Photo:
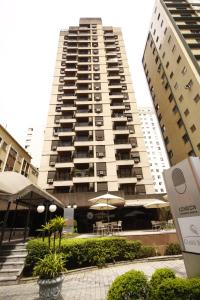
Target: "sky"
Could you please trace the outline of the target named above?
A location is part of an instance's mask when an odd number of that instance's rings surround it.
[[[142,58],[150,23],[152,13],[155,0],[126,0],[122,1],[110,0],[103,0],[99,1],[91,0],[3,0],[0,1],[0,122],[14,137],[24,147],[27,130],[29,127],[33,127],[36,135],[35,142],[34,158],[33,162],[39,167],[44,132],[47,116],[53,78],[60,29],[66,29],[70,26],[78,26],[80,17],[101,17],[104,26],[121,27],[122,31],[135,93],[138,106],[152,106],[151,98],[148,89],[142,65]]]

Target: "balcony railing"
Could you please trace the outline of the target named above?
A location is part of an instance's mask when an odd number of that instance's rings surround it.
[[[119,139],[121,140],[114,140],[114,144],[129,144],[129,141],[124,139]]]
[[[55,181],[59,181],[72,180],[72,178],[71,174],[62,173],[64,174],[60,173],[59,173],[57,174],[56,175],[54,179]]]

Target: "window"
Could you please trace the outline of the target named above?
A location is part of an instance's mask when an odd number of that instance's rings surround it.
[[[187,133],[185,133],[182,137],[183,140],[185,144],[189,142],[189,138]]]
[[[2,147],[2,148],[5,152],[7,148],[7,143],[5,142],[3,142]]]
[[[197,146],[198,150],[200,150],[200,143],[198,143]]]
[[[179,54],[177,61],[178,65],[179,64],[181,60],[181,56]]]
[[[173,156],[173,151],[171,149],[169,152],[168,150],[168,156],[170,160]]]
[[[161,22],[161,29],[163,25],[163,19]]]
[[[196,131],[196,126],[193,124],[190,129],[191,129],[192,133]]]
[[[156,31],[154,28],[153,35],[155,35]]]
[[[175,105],[172,110],[175,115],[178,111],[178,107]]]
[[[164,34],[168,33],[167,32],[167,26],[164,31]]]
[[[170,78],[172,79],[174,74],[172,71],[170,74]]]
[[[182,95],[178,98],[181,103],[183,100],[183,95]]]
[[[165,145],[169,144],[169,138],[167,137],[164,139]]]
[[[165,54],[165,52],[164,51],[162,57],[164,60]]]
[[[178,89],[178,83],[176,82],[174,86],[175,89]]]
[[[156,42],[158,42],[159,38],[157,35]]]
[[[158,21],[160,18],[160,14],[159,12],[157,19]]]
[[[172,49],[172,53],[174,53],[176,49],[176,48],[175,44]]]
[[[171,34],[168,39],[168,43],[172,42],[171,41]]]
[[[187,108],[184,112],[185,116],[187,117],[189,114],[190,113],[188,109]]]
[[[166,67],[167,69],[169,66],[169,62],[167,62]]]
[[[197,103],[198,103],[200,99],[200,95],[198,94],[194,97],[194,101]]]
[[[183,125],[183,122],[181,118],[177,121],[177,124],[180,129]]]
[[[184,67],[181,72],[184,76],[185,73],[186,75],[187,69],[184,65]]]
[[[185,89],[191,89],[192,85],[193,85],[193,81],[191,80],[185,85]]]

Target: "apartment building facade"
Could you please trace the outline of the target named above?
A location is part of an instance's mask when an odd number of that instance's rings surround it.
[[[72,203],[81,206],[90,206],[87,200],[107,191],[124,196],[129,195],[144,195],[154,193],[153,184],[136,104],[122,35],[120,28],[108,27],[103,26],[100,18],[81,18],[79,26],[73,26],[66,30],[62,30],[60,33],[53,85],[44,140],[44,144],[40,169],[39,184],[49,192],[54,194],[66,204]]]
[[[39,172],[37,168],[34,167],[31,163],[31,157],[28,153],[13,137],[0,123],[0,172],[9,171],[13,171],[21,174],[30,179],[33,183],[37,183],[38,176]]]
[[[153,102],[155,108],[165,144],[171,166],[175,164],[189,156],[200,156],[200,124],[199,120],[200,110],[200,13],[200,5],[198,1],[186,0],[156,0],[150,28],[143,57],[143,64],[146,76]]]
[[[138,107],[138,110],[141,121],[142,129],[145,141],[145,146],[146,146],[149,159],[151,173],[152,175],[155,193],[166,193],[165,185],[162,173],[165,169],[169,168],[169,164],[168,159],[162,138],[159,126],[155,112],[152,107]]]

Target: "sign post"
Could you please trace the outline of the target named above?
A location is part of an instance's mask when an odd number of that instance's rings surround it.
[[[64,208],[64,214],[65,224],[63,230],[64,233],[73,233],[74,231],[74,208]]]
[[[200,159],[196,157],[189,157],[176,165],[167,170],[163,171],[168,197],[176,228],[177,233],[183,254],[184,261],[186,270],[188,277],[193,277],[200,276]]]

